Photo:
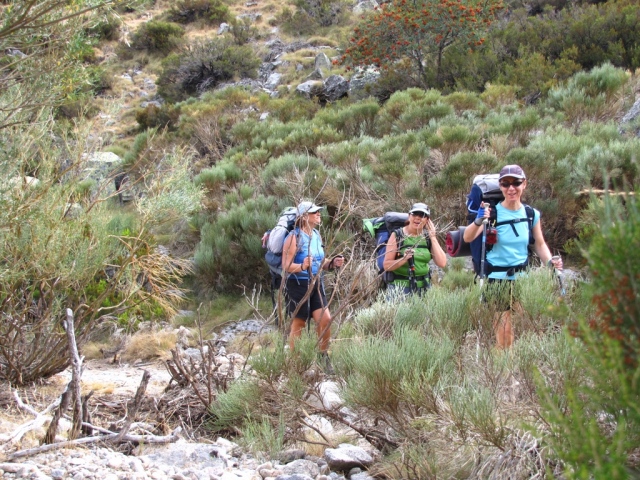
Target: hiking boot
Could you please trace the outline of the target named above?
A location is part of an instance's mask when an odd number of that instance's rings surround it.
[[[320,366],[323,370],[325,374],[330,375],[334,375],[335,373],[333,368],[329,357],[327,352],[321,352],[320,355],[319,360],[319,364]]]

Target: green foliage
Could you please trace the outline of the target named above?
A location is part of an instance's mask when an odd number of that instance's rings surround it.
[[[226,392],[219,392],[214,402],[209,409],[213,419],[208,425],[213,431],[232,430],[242,427],[245,422],[252,416],[253,412],[259,411],[259,407],[263,400],[261,390],[257,382],[247,379],[246,380],[233,382]]]
[[[278,422],[275,426],[266,415],[259,420],[254,420],[251,416],[246,422],[242,431],[241,444],[247,448],[252,452],[259,455],[264,454],[267,459],[275,457],[283,451],[286,425],[281,415]]]
[[[152,53],[159,53],[165,55],[177,48],[185,32],[182,27],[174,23],[153,20],[148,22],[141,24],[131,37],[131,48],[139,50],[146,50]]]
[[[221,0],[179,0],[173,4],[168,13],[168,17],[170,21],[185,24],[191,23],[201,19],[208,23],[217,24],[231,20],[231,14],[227,5]]]
[[[325,167],[320,160],[315,157],[304,155],[287,154],[282,156],[271,159],[262,173],[261,179],[267,191],[281,197],[288,197],[292,192],[292,185],[298,185],[312,192],[319,192],[323,185],[327,175]],[[301,198],[300,194],[297,198]]]
[[[256,76],[260,61],[249,46],[237,46],[230,39],[226,38],[217,38],[194,44],[184,54],[167,57],[163,62],[162,71],[157,81],[160,94],[172,101],[182,100],[190,96],[212,89],[222,82],[230,80],[237,76],[244,78],[252,78]]]
[[[579,330],[584,343],[569,342],[570,352],[580,366],[583,378],[561,379],[560,385],[564,387],[567,395],[559,397],[549,388],[541,386],[540,391],[545,409],[543,417],[551,427],[550,444],[560,459],[566,462],[566,478],[584,479],[593,478],[628,478],[635,467],[634,453],[637,449],[639,439],[640,416],[638,409],[640,394],[637,381],[640,373],[638,366],[630,367],[627,354],[614,339],[600,334],[581,322]]]
[[[195,251],[194,260],[201,282],[200,289],[227,290],[235,286],[243,285],[250,287],[263,281],[262,272],[266,273],[264,259],[264,252],[261,245],[262,234],[276,223],[278,212],[274,207],[278,202],[272,197],[259,196],[227,207],[225,211],[209,222],[205,223],[201,229],[201,239]],[[243,259],[239,269],[238,259]]]
[[[585,255],[588,262],[594,303],[596,308],[595,317],[590,321],[590,325],[596,332],[620,342],[626,364],[632,369],[637,368],[640,351],[637,344],[640,337],[640,326],[637,321],[640,314],[638,298],[640,294],[640,259],[637,247],[640,240],[640,208],[636,197],[629,197],[622,205],[617,198],[606,197],[599,216],[599,229],[594,232],[589,246],[585,250]]]
[[[253,21],[249,18],[234,18],[230,19],[231,30],[231,34],[236,45],[247,45],[252,38],[258,37],[259,33],[257,28],[253,26]]]
[[[155,166],[162,175],[145,174],[146,196],[135,203],[136,222],[130,221],[111,209],[113,205],[101,194],[112,180],[102,180],[96,193],[88,194],[86,179],[73,173],[86,171],[88,164],[83,160],[70,164],[67,170],[60,172],[61,159],[81,159],[86,145],[87,126],[79,121],[74,127],[75,141],[55,142],[50,134],[53,130],[66,138],[67,132],[53,128],[49,111],[27,129],[3,134],[1,143],[2,201],[0,220],[0,251],[4,262],[0,273],[3,313],[14,321],[1,323],[0,376],[13,384],[29,383],[62,372],[69,364],[68,343],[61,326],[68,309],[73,312],[78,345],[82,347],[96,326],[115,318],[132,319],[136,308],[149,319],[154,315],[174,312],[183,295],[178,282],[190,270],[187,261],[154,251],[157,244],[154,234],[162,227],[174,228],[175,209],[188,216],[201,200],[186,175],[189,158],[176,152],[169,153]],[[37,176],[37,183],[23,181],[25,171]],[[36,165],[31,152],[39,152]],[[83,151],[70,149],[75,145]]]
[[[120,39],[120,29],[122,22],[119,17],[111,12],[108,12],[100,16],[95,21],[95,22],[87,27],[86,31],[89,36],[102,40],[115,41]]]
[[[154,104],[149,104],[145,108],[136,110],[136,121],[139,125],[141,129],[145,130],[151,128],[157,128],[161,129],[166,128],[170,130],[174,130],[177,123],[181,112],[179,107],[168,104],[163,104],[159,107]]]
[[[428,404],[428,397],[421,400],[413,394],[417,389],[432,392],[431,399],[442,386],[438,382],[447,378],[447,372],[452,366],[453,345],[445,338],[425,337],[415,330],[397,325],[392,338],[368,337],[358,341],[340,343],[334,350],[334,356],[341,366],[346,383],[344,391],[344,401],[350,406],[369,409],[387,414],[387,421],[394,423],[392,419],[415,401],[420,401],[414,407],[435,408]],[[401,425],[393,425],[402,430],[408,427]]]

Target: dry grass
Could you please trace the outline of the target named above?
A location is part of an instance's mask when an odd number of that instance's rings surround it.
[[[144,332],[133,335],[127,344],[122,354],[122,359],[128,361],[160,359],[170,359],[170,349],[175,348],[177,337],[175,332],[162,330],[157,332]]]

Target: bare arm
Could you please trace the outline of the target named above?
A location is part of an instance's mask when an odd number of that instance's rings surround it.
[[[431,219],[428,219],[426,226],[431,243],[431,254],[435,264],[442,269],[446,266],[447,262],[446,254],[439,243],[438,239],[437,239],[435,227]]]
[[[537,224],[533,228],[533,236],[535,240],[534,247],[536,253],[544,265],[546,264],[552,259],[552,255],[547,245],[543,236],[541,225],[541,220],[539,220]],[[563,268],[562,258],[558,257],[551,261],[553,265],[557,270],[562,270]]]

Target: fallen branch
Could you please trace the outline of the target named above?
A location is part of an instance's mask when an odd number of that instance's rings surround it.
[[[137,444],[141,443],[148,444],[163,444],[175,442],[179,439],[179,434],[181,431],[181,427],[177,427],[171,434],[165,436],[147,435],[133,435],[129,434],[122,436],[118,433],[92,437],[86,437],[73,440],[44,445],[30,449],[21,450],[8,455],[7,460],[12,461],[18,458],[22,458],[57,449],[99,442],[113,442],[118,438],[120,443],[125,443],[129,442]]]
[[[31,431],[39,428],[51,418],[48,414],[59,405],[61,399],[58,399],[51,404],[42,412],[38,412],[30,406],[23,403],[16,390],[13,391],[13,396],[19,408],[35,416],[36,418],[18,427],[10,434],[0,436],[0,442],[5,443],[14,444],[18,443],[25,434]]]

